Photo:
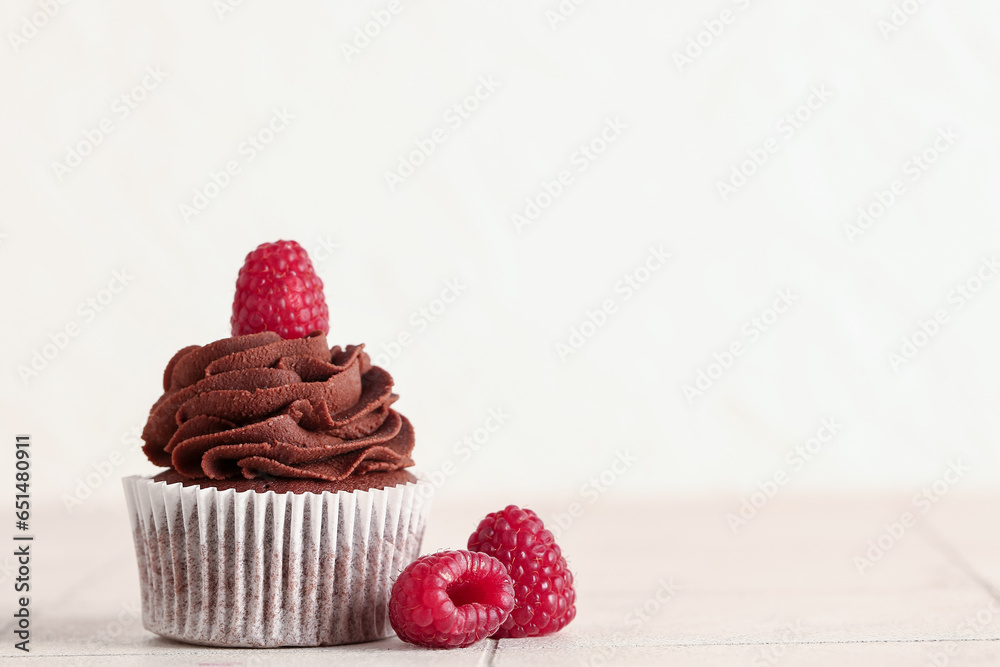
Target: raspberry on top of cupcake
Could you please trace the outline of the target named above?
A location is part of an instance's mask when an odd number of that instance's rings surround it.
[[[238,277],[231,321],[233,336],[204,346],[187,346],[174,355],[164,372],[164,393],[154,405],[143,433],[144,451],[153,464],[172,468],[157,476],[156,480],[242,490],[293,492],[382,488],[415,480],[405,469],[413,464],[414,431],[408,420],[390,407],[398,397],[392,392],[393,380],[387,371],[372,365],[362,346],[327,347],[328,311],[321,282],[304,250],[294,240],[263,244],[248,255]]]

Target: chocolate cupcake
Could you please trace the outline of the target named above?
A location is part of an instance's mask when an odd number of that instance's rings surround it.
[[[362,346],[329,347],[322,331],[289,340],[270,330],[183,348],[167,363],[163,394],[153,406],[143,434],[145,453],[154,464],[170,468],[154,477],[135,476],[124,479],[139,567],[144,625],[148,630],[169,638],[206,645],[260,647],[331,645],[375,640],[392,634],[386,610],[393,577],[418,556],[433,488],[409,472],[415,435],[409,421],[391,407],[396,400],[391,375],[371,362]]]

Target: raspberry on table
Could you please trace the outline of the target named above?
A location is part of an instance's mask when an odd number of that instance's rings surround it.
[[[499,559],[508,569],[513,580],[515,600],[514,609],[495,634],[493,638],[515,638],[552,634],[572,621],[576,613],[573,577],[551,533],[533,511],[510,505],[503,510],[488,514],[468,540],[468,550],[486,553]]]
[[[455,648],[467,646],[493,634],[508,616],[514,606],[514,590],[506,567],[498,560],[486,554],[459,550],[438,552],[418,559],[405,568],[393,584],[389,604],[389,621],[401,640],[421,646],[441,648]]]
[[[323,291],[323,283],[316,273],[307,252],[295,241],[279,241],[275,243],[264,243],[248,254],[238,276],[231,320],[233,336],[270,331],[277,333],[284,339],[300,338],[314,331],[329,332],[328,309]]]

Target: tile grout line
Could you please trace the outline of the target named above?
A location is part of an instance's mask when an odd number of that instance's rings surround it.
[[[647,644],[624,644],[612,645],[613,648],[651,648],[662,649],[681,648],[750,647],[776,645],[790,646],[809,645],[880,644],[913,644],[950,642],[975,643],[1000,642],[1000,638],[991,638],[987,637],[971,638],[942,637],[921,639],[855,639],[746,642],[661,643]],[[217,656],[210,647],[192,647],[191,654],[165,654],[160,651],[151,651],[128,653],[55,653],[43,655],[15,656],[22,660],[54,658],[70,658],[93,657],[104,658],[113,657],[165,656],[198,658],[201,651],[206,655]],[[498,648],[498,640],[487,639],[479,663],[485,667],[494,666]],[[304,647],[288,647],[281,649],[259,649],[263,651],[272,651],[286,653],[290,650],[300,650],[306,653],[312,649]],[[213,650],[251,650],[249,649],[221,649],[217,648]],[[576,648],[594,648],[594,646],[581,646]],[[0,654],[0,658],[11,657]]]
[[[835,646],[851,644],[861,645],[875,644],[898,645],[923,644],[932,644],[949,642],[974,643],[1000,642],[1000,638],[980,637],[972,638],[933,637],[929,638],[897,639],[846,639],[781,641],[735,642],[726,641],[710,642],[691,642],[677,643],[661,642],[647,643],[575,646],[576,649],[593,649],[602,647],[616,649],[628,648],[663,649],[689,649],[726,647],[735,648],[746,648],[766,646]],[[562,650],[545,647],[540,650]]]
[[[484,649],[482,653],[478,664],[482,667],[492,667],[495,663],[496,656],[498,651],[499,641],[501,641],[497,639],[488,638],[484,640]]]
[[[928,542],[942,553],[950,562],[961,570],[975,582],[985,589],[987,593],[1000,602],[1000,591],[985,577],[979,573],[963,555],[959,552],[957,548],[943,537],[935,530],[924,525],[921,530]]]

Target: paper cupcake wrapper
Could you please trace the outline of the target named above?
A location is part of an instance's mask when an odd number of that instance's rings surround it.
[[[147,477],[132,476],[123,479],[137,553],[142,599],[143,623],[148,630],[172,639],[205,645],[255,647],[336,645],[380,639],[393,634],[386,613],[392,582],[403,568],[418,557],[434,487],[425,481],[376,490],[314,494],[238,491],[156,482]]]

